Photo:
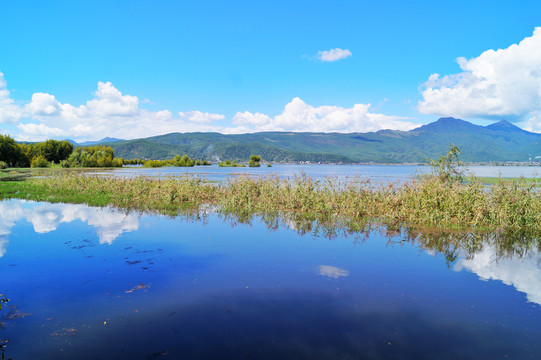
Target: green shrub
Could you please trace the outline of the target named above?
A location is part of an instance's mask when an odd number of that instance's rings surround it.
[[[262,156],[252,155],[250,158],[248,166],[251,167],[260,167],[261,157]]]
[[[31,162],[31,167],[34,168],[43,168],[48,167],[51,165],[43,155],[39,155],[39,156],[34,157]]]

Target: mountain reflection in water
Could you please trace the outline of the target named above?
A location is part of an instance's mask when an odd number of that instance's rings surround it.
[[[343,358],[390,359],[428,359],[533,358],[541,349],[538,340],[541,332],[541,260],[538,237],[525,234],[430,232],[365,224],[319,223],[291,214],[269,214],[262,216],[202,213],[173,218],[149,214],[125,213],[109,208],[91,208],[83,205],[39,203],[13,200],[0,203],[0,293],[11,299],[0,313],[0,340],[9,340],[1,350],[12,359],[132,359],[185,358],[330,359]]]

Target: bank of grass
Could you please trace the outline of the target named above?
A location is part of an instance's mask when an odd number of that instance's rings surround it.
[[[476,179],[487,185],[496,185],[502,183],[510,183],[514,182],[525,183],[534,183],[541,184],[541,178],[533,177],[535,178],[515,177],[477,177]]]
[[[428,176],[403,184],[374,185],[367,180],[356,180],[340,181],[336,179],[317,181],[305,176],[289,180],[275,177],[257,178],[240,176],[226,183],[214,184],[198,178],[164,179],[141,177],[127,179],[110,177],[102,177],[70,173],[60,175],[26,179],[22,181],[0,182],[0,197],[5,198],[15,198],[54,202],[84,203],[95,206],[111,205],[126,210],[153,211],[172,215],[193,211],[202,211],[210,206],[221,214],[233,216],[241,221],[255,215],[261,216],[271,222],[281,217],[309,227],[312,222],[329,223],[339,223],[353,229],[368,222],[387,225],[391,227],[404,226],[421,229],[496,231],[518,231],[541,232],[541,199],[539,182],[521,181],[501,182],[487,188],[480,179],[471,178],[467,181],[460,181],[438,176]]]

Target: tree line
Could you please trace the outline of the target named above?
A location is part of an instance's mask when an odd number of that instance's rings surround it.
[[[62,167],[121,167],[123,163],[123,159],[119,158],[115,158],[113,149],[102,145],[74,148],[73,144],[67,141],[48,140],[44,142],[32,143],[18,143],[8,135],[0,135],[0,168],[13,167],[48,167],[54,165]]]
[[[197,165],[211,165],[211,163],[205,160],[190,159],[187,155],[183,156],[177,155],[172,159],[168,160],[126,159],[115,157],[114,150],[110,147],[102,145],[98,145],[87,147],[78,147],[74,149],[73,144],[67,141],[48,140],[44,142],[32,143],[18,143],[8,135],[0,135],[0,168],[15,167],[46,167],[55,166],[67,168],[72,167],[121,167],[124,165],[142,165],[146,167],[177,166],[175,167],[191,167]]]

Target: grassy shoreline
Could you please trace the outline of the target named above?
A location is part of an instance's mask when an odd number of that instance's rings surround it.
[[[129,211],[148,211],[174,215],[200,211],[211,207],[221,214],[234,216],[241,220],[256,215],[272,219],[277,216],[296,219],[301,222],[339,223],[346,227],[356,228],[368,222],[391,226],[409,227],[419,229],[474,231],[514,231],[541,232],[541,183],[522,179],[510,181],[500,181],[487,188],[480,179],[472,178],[465,182],[445,180],[437,176],[428,176],[402,184],[374,185],[368,180],[340,181],[336,179],[317,181],[305,176],[289,180],[267,177],[259,178],[240,176],[230,181],[218,184],[208,182],[199,178],[165,179],[138,177],[129,179],[83,175],[76,173],[61,173],[57,175],[29,178],[22,181],[0,181],[0,199],[13,198],[53,202],[84,203],[93,206],[111,206]]]

